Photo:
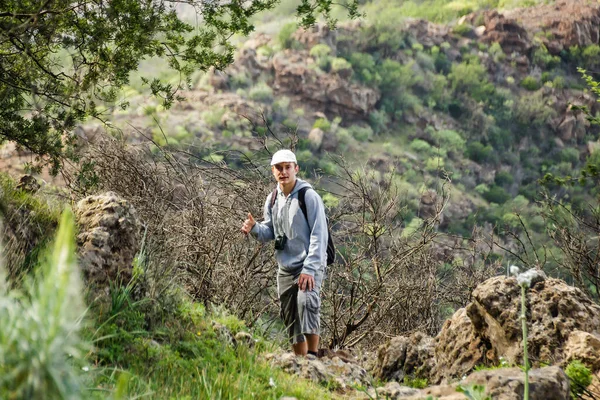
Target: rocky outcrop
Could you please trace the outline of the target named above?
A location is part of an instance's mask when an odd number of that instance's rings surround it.
[[[515,19],[507,17],[495,11],[492,11],[484,14],[484,19],[485,29],[481,35],[481,40],[486,43],[499,43],[506,54],[518,53],[521,54],[528,54],[532,46],[527,32]]]
[[[404,391],[395,396],[388,396],[388,398],[396,400],[416,400],[430,397],[440,400],[465,400],[465,395],[456,391],[459,385],[464,388],[480,385],[484,387],[484,394],[492,399],[503,400],[523,400],[524,386],[524,372],[519,368],[503,368],[505,369],[486,370],[473,373],[457,383],[430,387],[413,394],[406,395]],[[558,367],[547,367],[545,368],[531,370],[529,377],[530,385],[529,400],[568,400],[570,397],[568,376]]]
[[[379,348],[377,355],[377,361],[373,374],[380,379],[402,381],[406,375],[427,377],[432,367],[434,346],[434,342],[432,338],[420,332],[416,332],[409,337],[402,336],[394,338],[384,345]]]
[[[275,74],[274,87],[281,95],[300,96],[302,100],[330,113],[342,115],[352,114],[357,115],[367,115],[372,111],[380,97],[380,93],[375,89],[352,83],[335,74],[323,74],[308,65],[306,61],[310,58],[307,52],[298,52],[286,51],[276,55],[273,59],[273,66]]]
[[[521,323],[518,317],[520,310],[520,288],[514,278],[495,277],[478,286],[473,293],[474,301],[463,310],[459,310],[444,326],[436,339],[436,365],[432,374],[432,380],[438,381],[462,375],[469,372],[476,364],[497,365],[501,356],[510,364],[522,363]],[[597,332],[600,328],[600,308],[595,304],[580,290],[556,279],[547,279],[534,284],[528,292],[528,306],[530,313],[528,342],[530,358],[539,362],[561,364],[566,362],[565,345],[572,331]],[[469,347],[461,347],[461,343],[455,339],[470,336]],[[468,362],[457,363],[461,359]]]
[[[529,8],[512,10],[504,13],[507,18],[515,18],[528,31],[533,35],[539,32],[544,32],[539,37],[551,53],[556,54],[572,46],[586,46],[600,43],[600,4],[596,2],[589,2],[578,0],[560,0],[553,4]]]
[[[16,186],[16,189],[22,190],[29,193],[34,193],[39,190],[41,186],[38,182],[36,178],[31,175],[27,174],[20,177],[18,182]]]
[[[91,286],[99,288],[107,288],[109,282],[127,283],[131,278],[133,260],[140,248],[141,232],[141,223],[134,209],[129,203],[111,191],[102,195],[90,196],[78,202],[74,212],[79,231],[77,238],[79,261],[85,279]]]
[[[434,383],[443,382],[469,374],[478,365],[499,365],[501,359],[509,365],[522,365],[522,330],[519,316],[521,291],[516,279],[500,276],[489,279],[477,287],[472,294],[474,300],[464,308],[460,309],[446,322],[434,340],[423,335],[418,338],[420,343],[434,343],[429,347],[421,346],[423,350],[417,358],[408,359],[409,349],[414,339],[403,337],[395,338],[379,350],[377,364],[374,369],[375,375],[383,379],[401,379],[407,373],[417,376],[424,376]],[[546,279],[538,273],[528,292],[528,353],[535,366],[544,363],[562,366],[575,359],[584,360],[594,371],[600,369],[600,359],[596,356],[600,347],[600,307],[594,303],[579,289],[569,286],[559,279]],[[423,375],[423,371],[430,371],[429,375]]]
[[[318,358],[310,355],[306,357],[295,356],[293,353],[272,353],[265,355],[265,359],[273,365],[281,368],[286,372],[297,375],[302,378],[311,380],[317,383],[327,383],[343,391],[357,385],[366,387],[370,385],[370,378],[366,370],[356,363],[350,362],[346,362],[337,356]]]

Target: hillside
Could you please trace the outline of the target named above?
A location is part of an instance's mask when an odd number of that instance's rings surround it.
[[[0,290],[10,312],[0,315],[31,332],[52,331],[51,345],[75,332],[80,340],[53,346],[66,376],[76,369],[79,393],[92,393],[90,398],[346,398],[456,396],[461,376],[469,383],[521,388],[523,358],[518,280],[507,277],[509,264],[540,272],[529,286],[533,379],[551,393],[567,398],[574,377],[562,371],[571,366],[586,375],[600,371],[595,353],[600,329],[598,262],[600,141],[598,89],[593,90],[600,65],[600,3],[589,0],[429,0],[361,1],[364,17],[349,21],[341,17],[335,30],[320,22],[309,30],[299,29],[290,12],[294,5],[286,1],[260,19],[255,34],[237,39],[236,61],[224,70],[195,71],[187,81],[156,58],[144,61],[116,102],[98,106],[108,123],[90,120],[76,128],[78,157],[65,163],[58,178],[44,173],[15,182],[3,175],[0,182],[1,229],[6,256],[3,261],[10,284]],[[266,160],[279,147],[292,147],[298,156],[302,177],[314,183],[325,201],[339,260],[329,268],[322,301],[324,359],[297,359],[286,354],[275,291],[273,247],[259,245],[240,235],[239,226],[249,211],[259,216],[273,183]],[[58,264],[75,268],[71,255],[58,263],[43,250],[52,242],[64,206],[74,208],[73,218],[64,213],[58,243],[77,254],[84,290],[68,292],[52,281]],[[35,156],[9,142],[0,152],[0,170],[18,178]],[[140,77],[157,76],[176,86],[182,83],[181,99],[167,110]],[[88,305],[87,325],[62,307],[71,303]],[[6,382],[11,398],[19,398],[20,380]],[[56,320],[36,317],[55,301]],[[17,336],[0,336],[0,356],[5,344]],[[59,350],[74,345],[67,362]],[[10,361],[28,360],[36,357],[15,356]],[[487,371],[511,366],[511,371]]]

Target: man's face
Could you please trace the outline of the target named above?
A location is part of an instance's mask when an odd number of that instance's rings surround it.
[[[273,175],[277,181],[282,185],[284,185],[295,182],[297,173],[299,169],[296,163],[289,162],[284,162],[272,166]]]

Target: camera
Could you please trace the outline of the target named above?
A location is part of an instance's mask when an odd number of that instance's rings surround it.
[[[285,236],[286,235],[276,236],[275,241],[274,248],[277,250],[284,250],[286,242],[287,242],[287,237]]]

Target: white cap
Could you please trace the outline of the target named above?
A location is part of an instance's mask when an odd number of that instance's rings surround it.
[[[273,156],[271,162],[271,166],[281,163],[286,162],[292,162],[297,164],[296,156],[295,155],[292,151],[288,150],[280,150],[273,154]]]

